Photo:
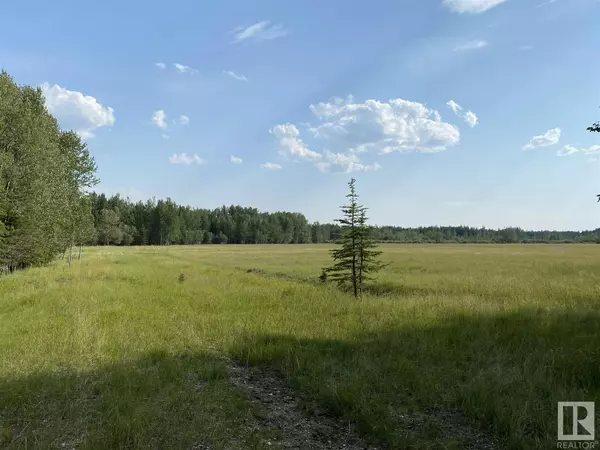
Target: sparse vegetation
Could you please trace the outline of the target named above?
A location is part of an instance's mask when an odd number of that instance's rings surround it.
[[[356,420],[364,432],[384,439],[391,448],[479,448],[477,434],[493,433],[502,448],[523,449],[555,447],[557,400],[600,401],[600,357],[597,340],[600,323],[600,262],[598,246],[383,245],[388,266],[364,295],[369,301],[359,302],[314,278],[314,273],[329,261],[328,246],[229,246],[84,248],[85,257],[68,267],[67,261],[15,273],[0,280],[0,448],[157,448],[266,448],[275,431],[248,428],[248,418],[259,414],[228,379],[227,358],[278,371],[284,380],[334,414]],[[185,273],[185,283],[178,283],[178,274]],[[459,425],[463,414],[467,425]]]

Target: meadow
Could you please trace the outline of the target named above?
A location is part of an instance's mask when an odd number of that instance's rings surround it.
[[[445,449],[477,448],[480,436],[492,436],[497,449],[556,448],[557,401],[600,401],[600,245],[384,245],[382,259],[390,264],[359,301],[316,278],[329,262],[328,245],[210,245],[177,247],[84,247],[83,257],[69,268],[61,259],[47,267],[29,269],[0,278],[0,449],[76,448],[85,449],[273,448],[279,430],[247,427],[250,418],[261,414],[229,380],[230,362],[274,371],[299,394],[318,403],[327,413],[356,423],[362,432],[390,448]]]

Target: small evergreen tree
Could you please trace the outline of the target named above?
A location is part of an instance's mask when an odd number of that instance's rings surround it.
[[[358,285],[360,290],[365,282],[374,279],[368,274],[375,274],[387,265],[377,259],[383,253],[377,249],[377,241],[373,238],[372,227],[367,225],[368,218],[366,215],[367,208],[363,206],[358,206],[358,223],[359,235],[358,248],[359,253],[358,276]]]
[[[349,204],[341,207],[343,218],[335,220],[341,225],[342,232],[340,238],[341,248],[332,250],[331,254],[334,261],[333,266],[323,269],[320,279],[324,281],[330,279],[335,282],[342,288],[351,288],[354,296],[358,297],[361,293],[365,282],[371,279],[370,274],[376,273],[385,266],[377,259],[382,253],[374,249],[378,246],[371,234],[371,229],[366,223],[368,219],[366,215],[367,208],[358,204],[355,184],[356,180],[352,178],[349,183],[350,193],[346,196],[349,200]]]

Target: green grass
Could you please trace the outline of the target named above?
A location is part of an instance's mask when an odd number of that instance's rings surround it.
[[[260,448],[260,440],[245,424],[252,410],[228,381],[224,355],[278,369],[289,382],[337,414],[356,420],[364,430],[385,440],[394,448],[461,448],[462,443],[451,440],[433,424],[408,428],[402,417],[432,408],[463,408],[473,426],[491,430],[504,447],[518,449],[556,447],[556,401],[600,401],[600,246],[382,245],[388,267],[367,295],[360,302],[315,280],[328,261],[327,246],[224,246],[193,247],[91,248],[70,269],[61,261],[50,267],[27,270],[0,279],[0,448],[146,448],[187,448],[198,441],[219,448]]]

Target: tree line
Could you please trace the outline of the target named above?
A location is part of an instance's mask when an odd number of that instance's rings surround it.
[[[18,86],[4,70],[0,75],[0,272],[10,272],[28,266],[45,264],[52,260],[56,255],[92,239],[94,230],[89,197],[84,192],[98,183],[95,176],[96,166],[85,145],[76,133],[60,129],[55,118],[47,111],[41,89],[28,86]]]
[[[309,222],[303,214],[286,212],[262,213],[256,208],[237,206],[223,206],[212,210],[179,205],[170,199],[132,202],[118,195],[108,197],[104,194],[91,193],[89,197],[92,206],[94,237],[87,244],[108,245],[185,245],[208,244],[260,244],[327,243],[338,241],[343,233],[340,224]],[[379,242],[414,243],[600,243],[600,229],[589,231],[529,231],[518,228],[492,229],[463,226],[425,227],[409,228],[390,226],[372,227],[372,237]]]
[[[340,223],[331,224],[309,223],[304,214],[288,212],[265,213],[251,207],[225,206],[211,210],[178,205],[171,199],[135,203],[118,195],[109,197],[89,191],[97,184],[96,165],[85,144],[75,132],[60,129],[56,120],[47,110],[41,89],[17,85],[6,72],[0,72],[0,273],[49,262],[60,254],[69,254],[69,263],[75,246],[90,245],[151,245],[328,243],[339,241],[342,236]],[[589,231],[527,231],[519,228],[491,229],[460,226],[407,228],[382,225],[371,230],[373,239],[382,242],[415,243],[600,243],[600,229]],[[588,127],[591,132],[600,132],[600,122]]]

